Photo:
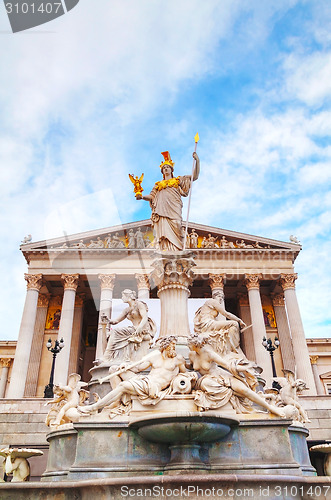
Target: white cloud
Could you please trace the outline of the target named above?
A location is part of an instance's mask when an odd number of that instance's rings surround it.
[[[317,52],[310,55],[302,55],[292,54],[287,57],[284,63],[284,67],[287,74],[287,80],[286,87],[289,94],[295,96],[309,106],[319,106],[323,103],[325,99],[330,99],[331,83],[331,52],[322,53]]]
[[[17,249],[20,240],[30,232],[34,240],[46,238],[49,229],[74,232],[108,226],[119,220],[126,222],[147,208],[135,203],[127,175],[133,168],[141,169],[140,153],[149,143],[151,148],[158,128],[157,141],[181,143],[194,121],[193,104],[184,117],[178,116],[176,125],[167,122],[167,113],[184,87],[200,83],[211,76],[239,71],[238,62],[254,56],[254,49],[266,40],[276,22],[298,2],[285,0],[248,2],[211,0],[204,3],[198,0],[128,2],[103,0],[93,1],[81,0],[73,11],[49,25],[48,33],[8,35],[1,49],[2,69],[0,96],[1,114],[0,162],[2,166],[0,175],[2,236],[1,271],[5,275],[4,288],[11,291],[13,286],[24,296],[24,262]],[[274,98],[272,105],[279,102],[277,93],[281,85],[272,74],[272,81],[265,84],[276,91],[266,94],[262,88],[255,91],[261,95],[261,104],[255,109],[236,116],[232,121],[232,130],[211,129],[201,146],[202,170],[200,179],[194,186],[191,219],[248,232],[266,230],[279,234],[293,227],[300,229],[301,219],[307,204],[312,211],[316,206],[316,196],[307,197],[306,188],[316,189],[329,179],[322,165],[327,167],[331,151],[316,140],[330,133],[330,113],[325,111],[310,113],[305,109],[288,105],[284,111],[268,111],[266,99]],[[324,81],[330,70],[329,53],[307,55],[299,50],[297,45],[284,62],[286,81],[280,97],[301,99],[306,105],[318,105],[327,100],[330,78]],[[21,310],[8,314],[16,292],[7,292],[11,300],[9,307],[4,297],[2,316],[5,334],[16,337]],[[328,223],[328,212],[323,209],[320,218],[305,225],[305,237],[312,237],[314,224]],[[282,174],[286,183],[281,190],[270,182],[270,174]],[[55,228],[50,214],[65,211],[69,216]],[[287,199],[299,186],[305,199],[287,203]],[[310,169],[311,159],[314,155],[319,157],[313,175]],[[274,215],[267,215],[276,198],[279,206],[273,206]],[[10,276],[5,262],[12,262],[13,272]],[[138,145],[135,134],[146,144]]]

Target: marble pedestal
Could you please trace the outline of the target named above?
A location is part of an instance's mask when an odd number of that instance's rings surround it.
[[[184,339],[191,335],[189,327],[188,314],[188,304],[187,300],[190,294],[189,287],[192,283],[194,278],[193,267],[196,265],[194,261],[195,254],[191,251],[183,251],[175,253],[169,252],[156,253],[152,265],[154,269],[152,272],[151,277],[158,289],[158,295],[161,305],[161,313],[160,338],[172,335],[174,335],[180,339]]]

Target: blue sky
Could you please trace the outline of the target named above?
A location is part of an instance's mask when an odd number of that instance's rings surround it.
[[[296,262],[298,296],[307,337],[328,337],[330,333],[330,297],[331,149],[331,64],[330,35],[331,5],[329,1],[257,0],[160,1],[80,0],[79,4],[68,14],[48,24],[26,32],[11,34],[4,8],[0,6],[0,31],[1,71],[0,100],[1,277],[1,339],[16,339],[25,296],[25,262],[17,247],[25,235],[32,234],[34,241],[54,236],[105,227],[150,217],[148,204],[135,201],[127,174],[145,172],[144,187],[147,192],[159,178],[160,152],[169,149],[174,160],[177,175],[190,173],[195,132],[201,134],[198,150],[201,160],[201,176],[194,186],[190,219],[195,222],[287,241],[291,233],[300,239],[304,248]]]

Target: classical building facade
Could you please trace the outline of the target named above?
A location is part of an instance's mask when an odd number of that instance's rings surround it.
[[[52,356],[46,346],[47,340],[64,339],[64,347],[56,359],[55,382],[66,383],[69,373],[78,372],[87,383],[90,378],[89,371],[101,357],[105,347],[105,341],[102,316],[112,317],[112,308],[119,300],[124,289],[135,290],[139,298],[147,302],[159,327],[160,321],[156,286],[150,278],[154,250],[151,223],[147,220],[46,241],[28,243],[20,246],[28,267],[24,278],[28,287],[16,349],[14,342],[0,342],[0,397],[4,398],[0,413],[6,411],[6,402],[20,400],[38,401],[38,408],[50,375]],[[331,391],[331,357],[327,339],[306,340],[295,290],[297,275],[294,269],[294,262],[301,249],[298,243],[284,242],[197,224],[190,222],[186,246],[195,252],[194,282],[190,289],[189,311],[195,311],[202,302],[219,290],[223,291],[226,310],[242,318],[248,327],[242,334],[241,346],[247,357],[263,368],[262,376],[270,387],[272,380],[272,366],[270,357],[262,343],[263,337],[280,340],[279,348],[274,351],[275,367],[278,376],[283,376],[282,369],[295,371],[297,377],[306,381],[308,388],[302,400],[307,400],[307,410],[317,411],[316,401],[320,400],[320,409],[331,412],[331,405],[328,398]],[[330,428],[318,434],[318,423],[313,421],[311,435],[315,443],[331,438]]]

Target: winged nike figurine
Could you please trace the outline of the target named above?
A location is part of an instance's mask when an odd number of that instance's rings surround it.
[[[134,185],[134,192],[137,199],[137,196],[141,197],[143,190],[141,184],[143,180],[144,174],[143,172],[139,179],[138,176],[134,176],[133,174],[129,174],[129,177],[131,181]]]

